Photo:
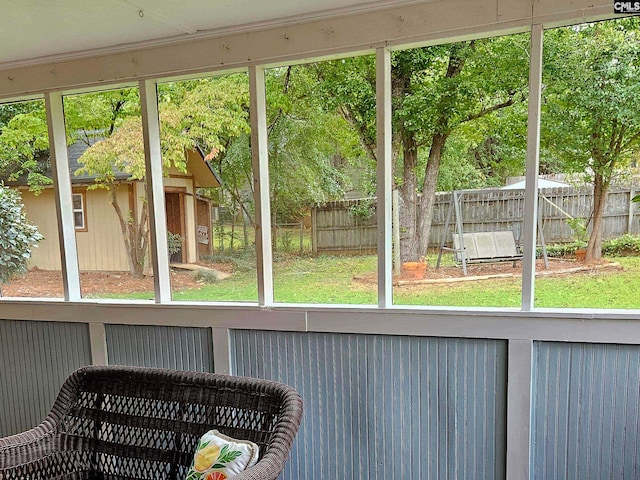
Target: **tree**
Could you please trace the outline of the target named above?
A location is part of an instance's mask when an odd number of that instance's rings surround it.
[[[143,278],[144,268],[149,239],[148,214],[148,204],[145,196],[141,198],[142,204],[139,210],[134,209],[125,211],[119,203],[117,194],[116,171],[128,172],[130,181],[138,181],[144,179],[145,173],[144,152],[141,146],[142,140],[142,126],[139,118],[129,116],[111,136],[94,144],[83,153],[79,160],[83,165],[75,174],[87,174],[95,177],[94,184],[87,188],[104,188],[110,193],[110,201],[118,219],[126,251],[131,275],[135,278]]]
[[[316,95],[317,79],[311,70],[303,66],[291,66],[286,68],[272,69],[267,76],[267,110],[269,149],[270,193],[273,225],[280,221],[295,221],[301,217],[304,209],[311,204],[342,198],[350,181],[341,169],[342,164],[338,159],[348,162],[363,156],[356,136],[347,122],[333,111],[327,111],[320,96]]]
[[[543,127],[544,147],[562,157],[567,168],[575,172],[584,172],[593,183],[594,201],[590,215],[591,233],[587,248],[587,260],[601,258],[603,216],[607,193],[614,178],[638,150],[640,143],[640,84],[638,76],[640,65],[640,23],[636,17],[591,24],[548,31],[545,40],[544,78],[547,85],[544,96]]]
[[[528,50],[528,35],[517,35],[394,52],[392,59],[392,86],[394,139],[393,152],[395,167],[394,180],[399,189],[402,206],[400,210],[400,226],[402,234],[400,248],[402,261],[415,260],[426,253],[428,245],[439,174],[448,140],[461,128],[513,105],[523,99],[527,84]],[[359,134],[366,151],[375,159],[375,69],[372,56],[317,64],[318,77],[323,81],[325,95],[354,127]]]
[[[39,159],[45,156],[48,149],[48,141],[46,117],[43,102],[34,101],[17,104],[9,104],[0,106],[0,179],[15,180],[21,176],[26,176],[29,184],[34,191],[38,192],[47,185],[51,184],[52,180],[44,175],[46,167]]]
[[[0,285],[7,283],[13,278],[27,270],[27,264],[31,255],[31,251],[43,238],[35,226],[31,225],[27,222],[20,196],[16,191],[0,185]]]

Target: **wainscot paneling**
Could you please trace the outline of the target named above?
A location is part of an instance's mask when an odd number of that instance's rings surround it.
[[[208,328],[200,328],[153,326],[116,325],[105,325],[109,365],[125,365],[213,372],[213,363],[212,331]]]
[[[640,347],[635,345],[617,345],[540,342],[534,350],[533,378],[532,479],[636,479],[640,478],[640,366]]]
[[[45,417],[51,408],[63,382],[71,372],[80,367],[91,363],[91,352],[88,325],[79,323],[64,323],[0,320],[0,437],[22,432],[38,425]]]
[[[310,333],[294,333],[236,330],[231,333],[232,370],[235,374],[271,379],[293,385],[303,397],[305,412],[302,425],[282,479],[420,479],[505,478],[506,343],[502,341],[416,337]]]

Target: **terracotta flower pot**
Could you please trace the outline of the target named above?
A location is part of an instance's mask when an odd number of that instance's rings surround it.
[[[425,261],[421,261],[419,262],[404,262],[402,265],[402,269],[403,273],[406,278],[417,279],[424,279],[426,274],[427,262]]]

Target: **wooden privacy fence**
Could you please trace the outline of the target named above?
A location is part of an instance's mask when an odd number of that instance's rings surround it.
[[[375,253],[377,244],[377,231],[375,211],[376,205],[375,199],[333,201],[312,208],[312,245],[314,254],[352,255]],[[524,213],[524,190],[480,189],[465,191],[461,204],[463,231],[470,232],[512,230],[517,241],[523,239],[522,224]],[[593,201],[592,189],[587,187],[565,187],[540,190],[539,209],[542,217],[543,231],[546,243],[572,242],[575,238],[574,233],[567,223],[567,216],[587,218],[590,213]],[[631,200],[639,191],[633,188],[612,188],[607,197],[604,216],[603,239],[615,238],[627,233],[640,234],[640,210]],[[429,245],[436,248],[445,232],[447,245],[451,245],[455,222],[444,232],[445,219],[451,200],[451,192],[441,192],[436,195],[436,201]],[[371,216],[364,215],[369,205]]]

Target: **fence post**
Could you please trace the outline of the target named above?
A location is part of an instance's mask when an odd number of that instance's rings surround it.
[[[311,236],[312,252],[315,257],[318,253],[317,250],[317,229],[316,225],[317,221],[317,206],[314,206],[311,211],[311,217],[312,215],[311,224]]]
[[[399,193],[397,189],[394,189],[392,196],[392,213],[393,249],[393,258],[394,272],[397,276],[401,274],[400,242],[399,208]]]
[[[303,251],[304,231],[304,225],[303,221],[301,221],[299,222],[300,230],[300,238],[299,251],[299,255],[301,256],[303,255]]]
[[[635,229],[634,228],[634,213],[635,208],[634,207],[634,203],[632,200],[635,195],[635,192],[633,188],[631,188],[629,193],[629,197],[628,205],[629,203],[628,214],[628,219],[627,234],[633,234]]]

